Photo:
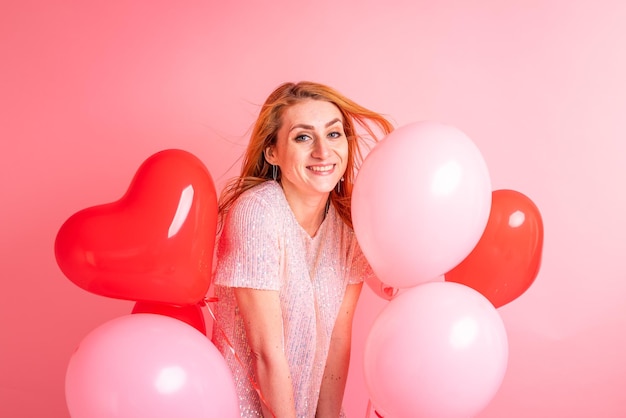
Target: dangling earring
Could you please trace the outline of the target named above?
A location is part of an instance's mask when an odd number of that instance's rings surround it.
[[[272,177],[274,181],[276,181],[278,176],[278,170],[277,165],[272,165]]]
[[[340,194],[342,189],[341,184],[344,180],[344,177],[342,176],[336,186],[336,190],[337,194]]]

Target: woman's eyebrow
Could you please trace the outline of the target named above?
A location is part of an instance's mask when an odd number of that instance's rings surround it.
[[[290,130],[291,131],[298,128],[311,130],[315,129],[313,125],[303,124],[297,124],[293,126],[292,126]],[[325,124],[326,129],[327,128],[337,123],[342,123],[342,122],[340,118],[336,118]]]

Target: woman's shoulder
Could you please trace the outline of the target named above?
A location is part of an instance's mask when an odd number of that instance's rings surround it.
[[[252,187],[241,194],[234,203],[236,204],[240,204],[248,202],[266,202],[272,204],[276,202],[276,200],[282,197],[282,190],[279,184],[274,181],[268,180]]]
[[[335,232],[335,234],[343,236],[343,239],[354,240],[355,236],[353,229],[348,225],[345,222],[341,217],[332,203],[329,208],[327,216]]]
[[[267,181],[258,184],[243,192],[234,202],[229,212],[234,213],[245,213],[249,215],[280,211],[283,205],[281,203],[284,199],[282,188],[275,181]]]
[[[224,235],[243,233],[250,235],[257,231],[279,230],[281,222],[284,219],[279,198],[283,190],[275,182],[267,181],[260,184],[256,185],[245,191],[235,200],[227,212],[224,219]]]

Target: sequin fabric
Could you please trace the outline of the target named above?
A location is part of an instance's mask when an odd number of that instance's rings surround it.
[[[279,291],[284,327],[284,347],[292,378],[297,416],[301,418],[313,418],[315,414],[332,331],[347,285],[362,282],[367,275],[373,274],[357,243],[352,230],[344,224],[332,206],[315,236],[311,238],[298,223],[286,200],[280,185],[273,181],[267,181],[247,191],[240,196],[227,215],[216,249],[215,292],[218,300],[215,306],[216,320],[212,340],[225,358],[235,378],[242,417],[262,417],[259,397],[249,379],[254,376],[244,325],[239,313],[233,291],[234,286]],[[232,349],[218,329],[222,330],[232,345]]]

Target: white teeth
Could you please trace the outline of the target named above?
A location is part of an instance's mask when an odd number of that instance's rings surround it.
[[[324,172],[332,170],[332,168],[335,166],[333,165],[328,165],[324,166],[312,166],[309,168],[313,171],[320,172]]]

